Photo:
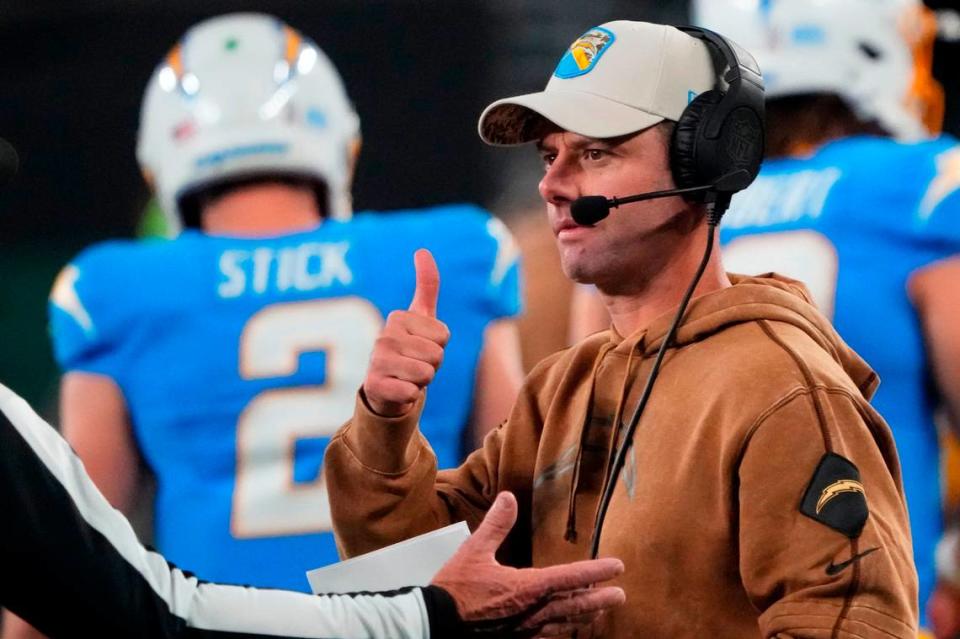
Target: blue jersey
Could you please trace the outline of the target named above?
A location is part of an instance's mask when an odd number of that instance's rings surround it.
[[[828,143],[810,158],[767,160],[755,184],[736,197],[720,228],[727,270],[750,273],[776,271],[805,281],[822,311],[831,317],[839,333],[880,375],[881,383],[873,403],[893,430],[901,462],[920,583],[921,612],[935,583],[934,549],[942,529],[938,440],[933,417],[934,401],[927,391],[928,366],[919,319],[908,297],[907,284],[912,273],[936,261],[960,253],[960,150],[955,139],[947,137],[908,145],[881,138],[855,137]]]
[[[357,215],[349,222],[326,221],[314,230],[267,239],[226,239],[188,230],[175,240],[109,242],[87,250],[62,272],[51,297],[51,323],[56,356],[63,369],[105,375],[116,381],[127,403],[137,443],[158,481],[155,514],[155,541],[170,560],[209,580],[307,590],[305,571],[337,560],[321,465],[326,442],[351,415],[377,334],[390,310],[408,308],[414,289],[413,253],[422,246],[433,251],[442,279],[437,315],[450,326],[451,338],[420,423],[443,468],[459,463],[484,330],[491,321],[519,313],[517,251],[504,225],[474,206],[448,206],[429,210]]]

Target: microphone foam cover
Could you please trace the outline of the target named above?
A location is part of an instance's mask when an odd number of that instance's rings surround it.
[[[571,215],[573,219],[578,225],[585,226],[591,226],[609,215],[610,209],[610,205],[606,197],[598,195],[580,197],[571,204]]]

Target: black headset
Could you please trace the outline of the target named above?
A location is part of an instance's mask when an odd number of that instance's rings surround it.
[[[671,169],[677,188],[688,188],[711,184],[715,185],[714,193],[728,196],[747,187],[757,177],[763,157],[765,134],[764,86],[760,69],[753,57],[735,43],[708,29],[680,25],[679,30],[706,43],[717,72],[718,87],[697,96],[688,104],[676,124],[671,142],[670,159]],[[686,195],[694,199],[703,199],[707,191]]]

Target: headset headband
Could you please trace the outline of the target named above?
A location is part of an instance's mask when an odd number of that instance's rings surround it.
[[[708,49],[712,52],[720,53],[725,67],[719,71],[718,76],[728,86],[723,90],[724,96],[713,112],[705,132],[705,138],[714,139],[719,137],[722,125],[731,111],[740,106],[749,106],[758,114],[764,114],[764,87],[761,72],[753,56],[736,44],[717,33],[700,27],[688,26],[678,26],[679,30],[693,37],[714,45]]]

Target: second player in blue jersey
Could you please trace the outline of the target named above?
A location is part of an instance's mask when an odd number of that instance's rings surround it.
[[[272,239],[228,239],[187,231],[174,241],[112,242],[87,251],[64,271],[53,294],[52,323],[57,358],[66,371],[82,371],[110,377],[123,392],[140,451],[157,477],[156,542],[173,562],[188,566],[206,579],[305,589],[304,570],[337,560],[320,466],[326,441],[350,415],[372,348],[387,313],[406,304],[414,290],[413,253],[419,247],[431,248],[446,278],[439,309],[453,333],[444,362],[434,384],[438,390],[421,426],[444,467],[460,461],[484,330],[490,322],[518,312],[517,266],[499,223],[474,207],[446,207],[426,211],[357,215],[349,223],[326,222],[316,229]]]

